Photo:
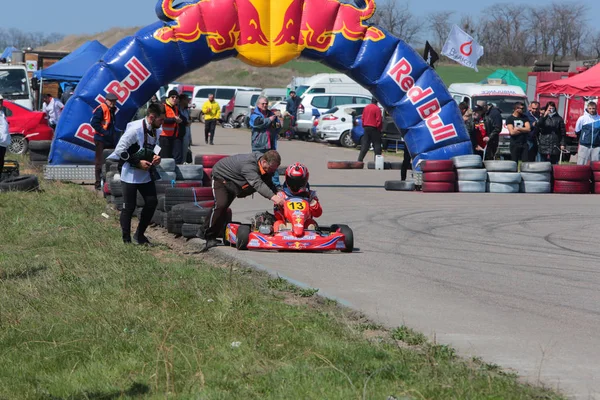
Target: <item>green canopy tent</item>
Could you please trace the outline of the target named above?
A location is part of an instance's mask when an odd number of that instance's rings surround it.
[[[510,70],[498,69],[479,83],[487,83],[488,79],[501,79],[503,84],[520,86],[526,92],[526,83],[522,81]]]

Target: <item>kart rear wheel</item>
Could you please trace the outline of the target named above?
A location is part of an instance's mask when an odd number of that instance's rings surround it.
[[[344,234],[344,240],[345,248],[341,252],[352,252],[354,247],[353,231],[349,226],[340,224],[336,224],[331,226],[331,232],[335,232],[339,229],[340,233]]]
[[[236,249],[241,250],[247,250],[248,243],[249,241],[250,227],[246,225],[242,225],[238,227],[237,234],[236,245]]]

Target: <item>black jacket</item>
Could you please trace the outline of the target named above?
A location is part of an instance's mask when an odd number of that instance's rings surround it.
[[[497,143],[499,140],[499,136],[502,130],[503,126],[502,120],[502,116],[498,108],[492,106],[484,116],[484,123],[487,135],[490,139],[488,140],[493,143]]]
[[[539,119],[537,124],[538,132],[538,149],[539,153],[544,155],[551,154],[555,155],[560,153],[560,146],[565,144],[566,127],[563,119],[559,114],[555,114],[552,116],[543,116]]]

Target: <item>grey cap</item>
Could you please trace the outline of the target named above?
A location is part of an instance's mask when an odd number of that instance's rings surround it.
[[[105,98],[107,100],[114,101],[118,100],[118,97],[113,93],[108,93]]]

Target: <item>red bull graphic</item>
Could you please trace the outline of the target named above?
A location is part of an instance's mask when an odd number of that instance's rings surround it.
[[[367,0],[365,8],[358,8],[350,4],[343,4],[336,0],[322,0],[318,1],[294,0],[285,8],[285,2],[275,3],[268,0],[202,0],[194,4],[188,4],[182,7],[174,7],[174,0],[162,0],[161,9],[166,18],[176,22],[172,25],[160,28],[154,33],[154,37],[161,42],[193,42],[205,37],[211,50],[216,53],[236,49],[241,59],[253,65],[273,66],[281,64],[299,56],[305,48],[323,52],[330,48],[334,43],[336,36],[341,35],[349,41],[369,40],[377,41],[386,37],[380,29],[367,26],[364,21],[372,17],[375,12],[375,0]],[[209,12],[218,14],[220,18],[205,18]],[[275,33],[272,38],[264,32]],[[283,11],[283,18],[279,17]]]
[[[50,164],[93,164],[94,156],[93,132],[90,125],[93,109],[104,100],[105,93],[114,93],[117,97],[116,128],[123,131],[140,107],[145,104],[158,89],[188,72],[198,69],[213,61],[232,56],[254,66],[278,66],[303,55],[346,73],[373,94],[393,117],[397,126],[405,131],[405,141],[413,159],[414,166],[422,159],[444,159],[457,155],[472,153],[470,141],[457,106],[439,76],[417,53],[401,40],[369,22],[376,12],[375,0],[346,0],[342,2],[335,0],[195,0],[188,1],[159,0],[156,5],[159,21],[122,40],[85,74],[73,97],[66,105],[58,125],[49,158]],[[466,40],[462,40],[462,53],[477,52]]]

